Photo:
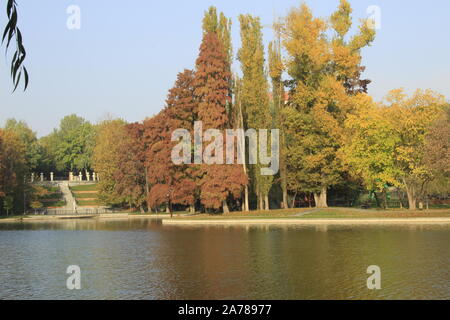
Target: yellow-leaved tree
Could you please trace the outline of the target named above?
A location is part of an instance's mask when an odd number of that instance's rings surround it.
[[[409,209],[415,210],[419,199],[423,199],[426,192],[428,184],[434,180],[436,176],[435,160],[430,161],[430,151],[427,151],[427,138],[435,127],[435,120],[441,117],[446,103],[443,96],[430,90],[418,90],[409,98],[402,89],[391,90],[383,104],[376,104],[368,102],[359,104],[356,112],[348,117],[345,123],[347,129],[346,138],[346,143],[343,149],[343,157],[351,172],[363,178],[364,183],[368,190],[375,191],[382,191],[388,186],[395,186],[405,190],[408,197]],[[446,150],[444,142],[439,150]],[[441,157],[449,157],[444,153]],[[438,170],[443,170],[441,165]]]
[[[370,29],[366,20],[362,21],[358,32],[350,38],[348,34],[352,24],[351,9],[347,0],[341,0],[338,10],[327,20],[314,17],[310,9],[305,4],[291,10],[279,27],[282,38],[282,44],[287,54],[285,63],[290,80],[286,82],[289,88],[289,99],[288,106],[282,110],[286,142],[286,155],[288,188],[292,193],[302,192],[313,193],[317,207],[327,207],[327,192],[328,188],[339,183],[346,170],[341,158],[341,149],[344,144],[344,121],[355,108],[361,95],[365,95],[368,80],[361,80],[361,49],[371,43],[375,36],[375,31]]]
[[[391,123],[393,129],[393,133],[396,137],[397,141],[394,152],[394,161],[396,170],[398,174],[396,177],[397,183],[402,185],[407,192],[409,207],[412,210],[416,209],[417,201],[423,197],[428,183],[432,181],[434,177],[431,169],[427,164],[425,156],[426,137],[432,128],[434,122],[442,113],[446,104],[445,97],[442,95],[430,90],[418,90],[412,95],[409,98],[402,89],[397,89],[390,92],[386,98],[387,102],[386,106],[388,109],[387,118]]]

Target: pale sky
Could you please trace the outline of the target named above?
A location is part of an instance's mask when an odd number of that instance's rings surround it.
[[[25,121],[41,136],[50,133],[64,115],[75,113],[94,123],[110,114],[131,121],[141,120],[156,113],[163,108],[167,92],[173,86],[177,73],[186,68],[193,68],[201,40],[201,22],[204,11],[213,4],[233,20],[233,40],[235,53],[240,46],[238,16],[242,13],[250,13],[261,17],[263,24],[271,25],[274,15],[285,15],[291,7],[297,6],[302,2],[295,0],[245,0],[209,1],[205,0],[177,1],[171,0],[159,1],[137,0],[132,1],[104,0],[44,0],[34,1],[18,0],[19,22],[28,54],[26,64],[30,74],[30,87],[25,93],[19,90],[12,94],[12,86],[4,53],[0,61],[0,126],[10,117]],[[450,97],[450,44],[448,32],[450,28],[450,0],[421,1],[417,0],[351,0],[354,20],[368,17],[367,8],[373,5],[380,7],[381,28],[373,45],[363,51],[363,64],[367,67],[364,77],[373,80],[368,92],[378,101],[392,88],[404,87],[410,92],[417,88],[430,88]],[[338,6],[339,0],[307,0],[315,15],[326,17]],[[66,25],[69,15],[65,12],[70,5],[77,5],[81,11],[81,30],[69,30]],[[0,7],[0,25],[2,32],[6,22],[5,8]],[[266,45],[272,38],[272,29],[264,28]],[[234,63],[235,70],[239,70],[239,63]]]

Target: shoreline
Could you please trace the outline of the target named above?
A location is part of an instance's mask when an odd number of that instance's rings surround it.
[[[118,213],[116,214],[105,214],[91,215],[87,214],[77,215],[64,215],[42,216],[38,215],[34,216],[26,216],[22,217],[18,216],[7,218],[0,219],[0,223],[23,222],[49,221],[56,221],[79,220],[95,220],[99,219],[103,220],[132,219],[136,219],[140,218],[147,219],[161,219],[168,218],[166,214],[160,214],[148,215],[150,214],[142,215],[137,215],[125,213]],[[183,215],[174,215],[174,217],[180,217]]]
[[[214,220],[174,219],[170,220],[166,219],[161,220],[163,225],[180,226],[199,225],[197,226],[208,225],[280,225],[292,225],[296,226],[303,225],[390,225],[406,224],[425,225],[450,225],[450,218],[429,217],[431,218],[333,218],[311,218],[295,219],[291,218],[265,219],[218,219]]]
[[[179,219],[162,219],[162,225],[180,226],[199,225],[373,225],[402,224],[431,225],[429,224],[442,225],[450,224],[450,218],[442,217],[431,217],[429,218],[311,218],[295,219],[291,218],[261,219],[213,219],[209,220]]]
[[[165,214],[153,215],[136,215],[124,213],[125,214],[101,214],[96,216],[92,215],[37,216],[17,217],[0,219],[0,223],[37,222],[45,222],[75,220],[102,220],[107,221],[131,219],[160,219],[163,225],[174,226],[182,226],[231,225],[291,225],[295,226],[302,225],[396,225],[403,224],[426,225],[450,225],[450,217],[416,217],[368,218],[355,217],[355,218],[296,218],[292,217],[282,218],[251,218],[245,217],[241,218],[219,219],[199,219],[181,218],[183,215],[174,215],[175,219],[172,219]]]

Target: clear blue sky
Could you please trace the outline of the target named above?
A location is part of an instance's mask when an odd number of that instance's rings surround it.
[[[239,48],[239,29],[237,17],[240,13],[249,13],[260,16],[264,24],[271,25],[274,14],[283,15],[292,7],[301,4],[296,0],[237,0],[218,1],[194,0],[190,1],[106,0],[43,0],[35,1],[17,0],[19,7],[19,22],[28,54],[26,62],[31,78],[30,88],[24,93],[19,91],[13,94],[4,53],[0,59],[0,126],[9,117],[25,120],[40,136],[50,133],[64,115],[75,113],[93,122],[100,120],[110,115],[132,121],[137,121],[156,113],[163,107],[167,92],[175,80],[177,73],[185,68],[193,68],[201,39],[201,22],[204,11],[213,4],[233,20],[234,49]],[[450,97],[450,0],[421,1],[417,0],[351,0],[354,19],[367,17],[366,9],[372,4],[381,8],[381,28],[373,45],[364,51],[365,76],[373,81],[368,92],[379,101],[391,88],[404,87],[409,91],[419,88],[431,88]],[[316,15],[327,16],[337,8],[339,0],[306,0]],[[66,10],[69,5],[78,5],[81,10],[81,30],[67,30],[66,23],[68,16]],[[2,31],[6,22],[5,8],[0,7],[0,24]],[[267,28],[264,33],[266,43],[272,38],[272,30]],[[237,62],[233,68],[239,69]]]

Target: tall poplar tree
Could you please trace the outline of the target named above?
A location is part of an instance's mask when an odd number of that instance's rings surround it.
[[[282,110],[285,105],[285,95],[284,84],[282,78],[284,67],[282,60],[280,38],[275,41],[271,41],[269,44],[269,74],[271,78],[272,86],[272,100],[274,112],[274,126],[280,130],[280,177],[282,193],[282,208],[288,208],[288,197],[287,176],[286,153],[285,136],[283,127]]]
[[[246,118],[245,122],[248,128],[257,130],[262,129],[271,129],[272,125],[272,121],[269,108],[269,89],[265,71],[264,47],[262,40],[262,28],[259,18],[248,15],[239,15],[242,45],[238,52],[238,58],[241,63],[241,67],[243,75],[240,97]],[[258,164],[253,167],[254,188],[258,199],[260,209],[264,209],[269,210],[269,192],[271,188],[273,180],[273,176],[267,176],[261,175],[261,164]]]

